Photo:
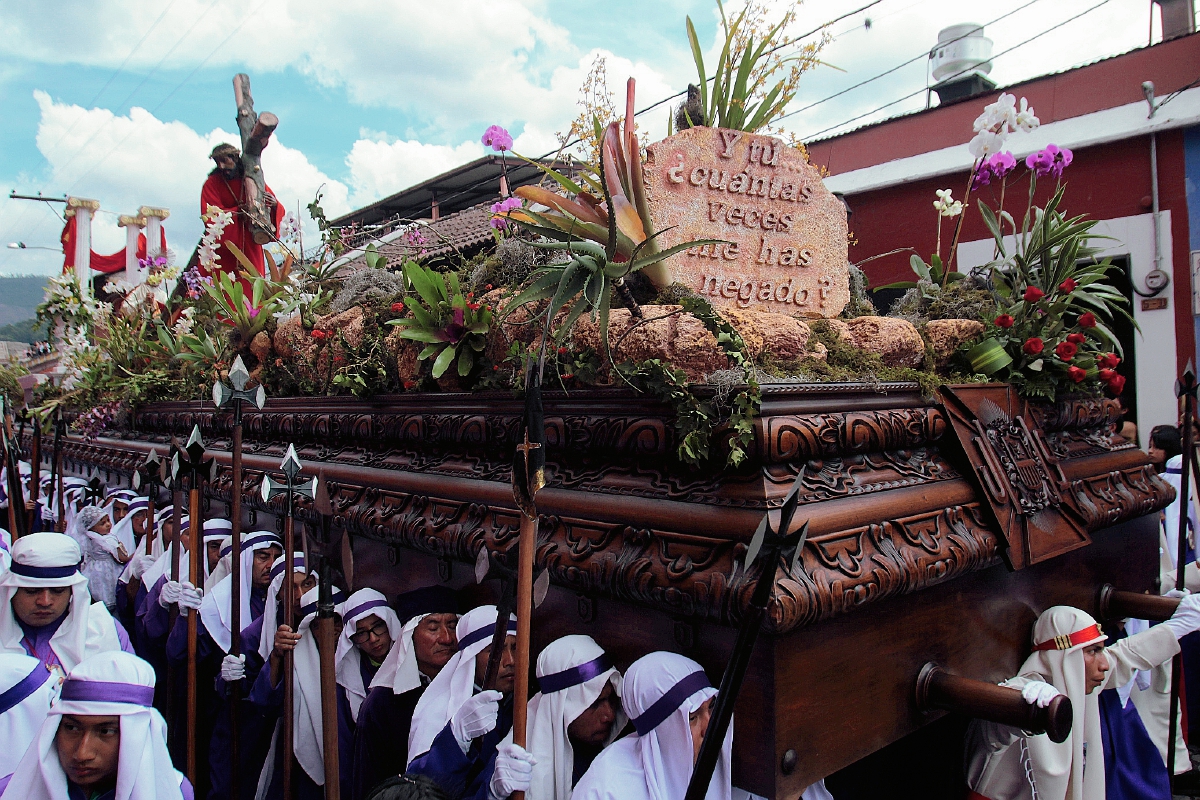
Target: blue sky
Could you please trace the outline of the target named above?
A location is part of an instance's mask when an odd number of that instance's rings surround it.
[[[291,210],[324,185],[327,211],[340,214],[484,153],[478,135],[493,122],[509,126],[524,154],[544,153],[574,117],[579,86],[597,54],[607,59],[610,90],[622,97],[625,77],[637,76],[640,107],[682,89],[695,75],[683,28],[689,13],[707,50],[716,47],[715,0],[435,0],[158,0],[0,0],[0,244],[21,240],[31,246],[56,246],[61,222],[45,205],[7,199],[9,191],[92,197],[103,203],[94,228],[95,250],[111,253],[125,242],[114,216],[149,204],[173,209],[167,232],[182,261],[200,234],[197,200],[212,144],[236,140],[231,78],[239,70],[251,74],[257,109],[274,111],[282,121],[264,162],[269,182]],[[843,71],[821,67],[806,77],[796,106],[810,103],[913,57],[932,46],[941,27],[961,22],[985,23],[1024,6],[1031,0],[881,0],[869,9],[833,25],[823,58]],[[1043,31],[1051,32],[995,61],[993,75],[1002,85],[1146,45],[1151,23],[1146,0],[1036,0],[986,30],[999,52]],[[804,137],[924,87],[926,65],[922,61],[788,120],[785,126]],[[0,249],[0,275],[57,271],[62,258],[51,251]],[[792,33],[801,34],[870,0],[806,0]],[[663,134],[667,112],[660,109],[641,122],[652,139]],[[924,101],[916,98],[878,116],[914,109]]]

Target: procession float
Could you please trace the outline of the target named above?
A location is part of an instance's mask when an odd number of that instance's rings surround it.
[[[960,727],[973,714],[1055,732],[1062,709],[1032,709],[993,685],[1014,673],[1029,651],[1031,624],[1043,609],[1064,603],[1112,618],[1159,593],[1159,511],[1175,497],[1134,443],[1121,437],[1122,355],[1109,323],[1126,309],[1089,244],[1090,223],[1065,211],[1067,153],[1051,147],[1019,162],[1003,149],[1007,134],[1038,123],[1010,94],[981,110],[965,206],[947,191],[912,216],[946,229],[935,254],[911,254],[915,280],[889,312],[873,307],[861,269],[848,263],[847,211],[799,146],[766,129],[795,92],[795,77],[732,20],[727,51],[709,82],[696,49],[699,78],[665,140],[643,144],[634,125],[634,81],[628,81],[625,114],[594,115],[578,128],[591,160],[522,161],[503,128],[488,129],[483,141],[514,165],[536,163],[543,179],[498,195],[485,210],[490,242],[473,256],[440,242],[436,223],[403,220],[386,243],[329,225],[317,201],[309,208],[324,236],[319,255],[304,257],[265,206],[245,210],[269,256],[261,274],[242,249],[222,244],[235,215],[210,207],[205,235],[190,263],[148,259],[139,282],[95,292],[71,274],[55,279],[41,313],[57,327],[62,377],[22,397],[8,375],[10,405],[27,404],[37,422],[17,435],[42,468],[128,486],[151,453],[165,461],[198,430],[215,470],[199,482],[204,513],[237,516],[243,530],[284,525],[284,499],[257,492],[293,445],[305,477],[319,477],[327,503],[295,499],[296,536],[353,587],[373,586],[389,594],[439,582],[491,602],[504,581],[490,581],[487,554],[515,552],[525,513],[534,508],[533,569],[550,583],[532,618],[533,651],[564,633],[589,633],[624,666],[648,651],[673,648],[701,662],[716,682],[736,657],[748,658],[735,705],[734,784],[770,798],[791,798],[825,776],[879,789],[918,773],[926,787],[951,786],[961,770]],[[258,156],[278,120],[254,113],[247,78],[237,89],[247,179],[265,196]],[[995,260],[967,275],[954,270],[959,227],[965,213],[981,213],[996,237]],[[513,474],[539,444],[544,486],[517,502]],[[540,391],[543,435],[530,437],[527,397]],[[752,651],[737,653],[745,620],[756,622]],[[751,601],[760,580],[770,589],[761,610]]]

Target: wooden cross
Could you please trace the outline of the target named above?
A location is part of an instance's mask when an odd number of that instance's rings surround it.
[[[244,200],[242,210],[250,220],[255,242],[260,245],[269,243],[277,237],[272,215],[267,208],[265,179],[261,165],[261,154],[279,123],[278,117],[271,112],[255,113],[249,76],[240,72],[233,79],[237,109],[237,121],[242,144],[241,162],[243,166],[244,182]]]

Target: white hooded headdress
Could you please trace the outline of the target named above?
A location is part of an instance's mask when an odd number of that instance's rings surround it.
[[[259,643],[259,652],[264,662],[268,660],[274,645],[273,638],[277,627],[282,623],[278,616],[278,598],[283,586],[284,576],[286,569],[286,556],[280,555],[273,563],[270,574],[271,580],[266,596],[266,603],[264,608],[262,632]],[[306,564],[303,552],[293,552],[293,573],[307,574]]]
[[[685,656],[667,652],[653,652],[635,661],[625,673],[622,703],[637,732],[614,743],[600,753],[575,788],[573,796],[577,800],[677,800],[684,797],[693,768],[693,745],[688,716],[716,693],[700,665]],[[732,723],[728,731],[706,796],[707,800],[730,800]]]
[[[67,777],[60,763],[54,741],[62,715],[120,716],[120,745],[115,800],[182,800],[182,774],[174,769],[167,747],[165,721],[153,705],[155,678],[153,668],[138,657],[122,652],[111,652],[92,656],[71,670],[60,697],[42,725],[35,742],[25,754],[5,791],[5,796],[31,800],[61,800],[68,795]]]
[[[463,703],[475,693],[475,657],[491,645],[496,623],[497,608],[493,605],[485,605],[473,609],[460,617],[457,624],[458,649],[426,689],[415,707],[409,735],[409,763],[429,750],[436,737]],[[510,615],[508,630],[510,634],[516,634],[516,617]]]
[[[20,587],[40,588],[71,587],[72,595],[66,618],[51,637],[50,646],[66,671],[70,671],[90,654],[121,649],[112,617],[102,603],[92,603],[87,587],[87,579],[79,570],[81,555],[78,545],[66,535],[53,532],[40,532],[21,537],[12,547],[12,565],[0,580],[0,651],[21,654],[27,653],[21,643],[24,633],[11,607],[12,598]]]
[[[358,621],[373,615],[378,616],[386,625],[392,641],[392,650],[396,648],[402,633],[402,626],[394,611],[390,608],[384,595],[376,590],[367,588],[356,592],[349,597],[342,610],[343,626],[338,642],[335,657],[337,683],[345,689],[353,720],[357,722],[358,712],[366,696],[369,687],[363,685],[360,663],[361,654],[350,638],[355,633]]]
[[[556,640],[543,649],[537,660],[536,670],[540,691],[530,699],[528,706],[526,749],[536,758],[527,799],[532,800],[570,800],[573,786],[574,750],[567,733],[567,727],[594,704],[608,684],[619,699],[622,691],[622,677],[605,652],[589,635],[568,635]],[[605,747],[611,743],[626,725],[625,714],[618,712]],[[511,731],[505,741],[512,742]]]
[[[35,738],[48,713],[57,688],[57,682],[50,680],[50,674],[38,660],[29,656],[5,653],[0,655],[0,741],[4,746],[0,748],[0,778],[14,773],[23,755]]]

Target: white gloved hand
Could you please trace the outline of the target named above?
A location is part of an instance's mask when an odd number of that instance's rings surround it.
[[[240,656],[227,655],[222,659],[220,671],[220,676],[223,681],[227,683],[239,681],[245,678],[245,654],[238,655]]]
[[[1164,624],[1172,630],[1178,640],[1184,636],[1200,629],[1200,595],[1190,594],[1181,598],[1179,605],[1173,615]]]
[[[164,584],[160,592],[159,603],[162,607],[166,608],[179,602],[181,588],[181,584],[176,581],[167,580]]]
[[[464,754],[468,752],[472,740],[493,730],[498,723],[499,703],[503,695],[500,691],[488,690],[472,696],[455,712],[450,721],[451,731]]]
[[[1162,596],[1174,599],[1178,598],[1182,598],[1191,593],[1186,588],[1182,590],[1172,588]]]
[[[156,559],[152,556],[143,554],[136,556],[132,559],[131,574],[132,578],[136,580],[140,580],[147,570],[155,563]]]
[[[1040,681],[1030,681],[1021,689],[1022,697],[1026,703],[1043,708],[1047,707],[1053,699],[1061,694],[1053,685]]]
[[[115,559],[119,559],[120,548],[121,546],[119,539],[113,534],[109,533],[101,536],[99,540],[103,548]]]
[[[203,598],[203,590],[192,585],[190,582],[184,581],[179,584],[180,588],[178,604],[181,610],[195,609],[199,609]]]
[[[489,795],[492,800],[506,800],[515,792],[527,792],[530,787],[533,765],[537,763],[536,758],[525,749],[513,743],[505,743],[498,746],[493,775],[489,784]]]

